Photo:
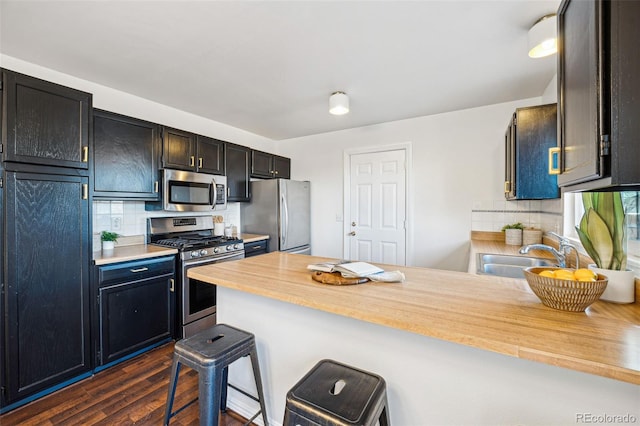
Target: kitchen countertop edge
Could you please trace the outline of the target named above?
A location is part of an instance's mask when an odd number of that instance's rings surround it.
[[[93,252],[93,260],[95,265],[97,266],[120,262],[138,260],[177,254],[178,250],[174,248],[163,247],[154,245],[144,244],[137,244],[139,245],[120,246],[116,247],[112,252],[106,253],[102,251]]]

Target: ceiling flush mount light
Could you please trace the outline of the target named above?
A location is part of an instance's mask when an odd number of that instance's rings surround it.
[[[346,93],[339,91],[335,91],[337,92],[332,93],[329,100],[329,112],[334,115],[343,115],[349,113],[349,99]]]
[[[529,50],[528,55],[532,58],[539,58],[548,56],[557,52],[556,19],[556,14],[550,14],[544,16],[538,20],[528,32],[528,44]]]

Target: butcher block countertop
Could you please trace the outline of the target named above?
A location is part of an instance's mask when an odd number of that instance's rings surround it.
[[[141,244],[136,245],[118,246],[111,251],[97,251],[93,253],[95,265],[104,265],[113,263],[157,257],[168,255],[174,255],[178,253],[178,249],[153,245]]]
[[[423,268],[379,265],[386,270],[402,270],[407,277],[404,283],[369,283],[347,286],[331,286],[314,281],[306,267],[310,263],[323,262],[329,258],[275,252],[232,262],[219,263],[189,269],[188,276],[206,282],[233,289],[406,331],[520,358],[544,363],[640,385],[640,304],[619,305],[598,301],[582,313],[563,312],[543,306],[523,280]]]
[[[246,233],[241,233],[240,236],[242,239],[244,243],[249,243],[264,240],[270,239],[269,235],[252,234]]]

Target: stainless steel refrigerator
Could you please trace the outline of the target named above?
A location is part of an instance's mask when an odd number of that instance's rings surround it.
[[[251,203],[241,203],[241,220],[242,232],[258,234],[268,234],[270,238],[268,242],[269,252],[276,251],[283,251],[300,254],[310,254],[310,181],[295,181],[284,179],[270,179],[272,180],[251,181]]]

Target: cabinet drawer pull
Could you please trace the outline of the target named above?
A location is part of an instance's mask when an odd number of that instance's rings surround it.
[[[87,200],[88,198],[88,184],[82,184],[82,198],[83,200]]]
[[[156,181],[154,183],[154,192],[157,193],[159,192],[159,183],[160,182]]]
[[[190,167],[194,167],[195,165],[195,158],[196,157],[192,156],[190,158]]]
[[[510,181],[505,181],[504,184],[504,191],[505,193],[509,193],[511,190],[511,185]]]
[[[253,249],[251,250],[259,250],[263,248],[260,246],[255,246],[251,248]]]
[[[145,272],[143,271],[148,271],[148,268],[146,267],[141,267],[143,268],[131,269],[130,268],[130,272],[134,273]]]
[[[201,168],[203,167],[203,159],[201,156],[198,160],[198,167]]]
[[[82,150],[82,162],[88,163],[88,147],[83,147]]]
[[[549,149],[548,156],[548,175],[556,175],[560,174],[560,147],[554,147]],[[554,161],[554,155],[556,158],[556,167],[553,167]]]
[[[170,279],[170,292],[174,292],[175,290],[175,281],[172,277],[172,279]]]

